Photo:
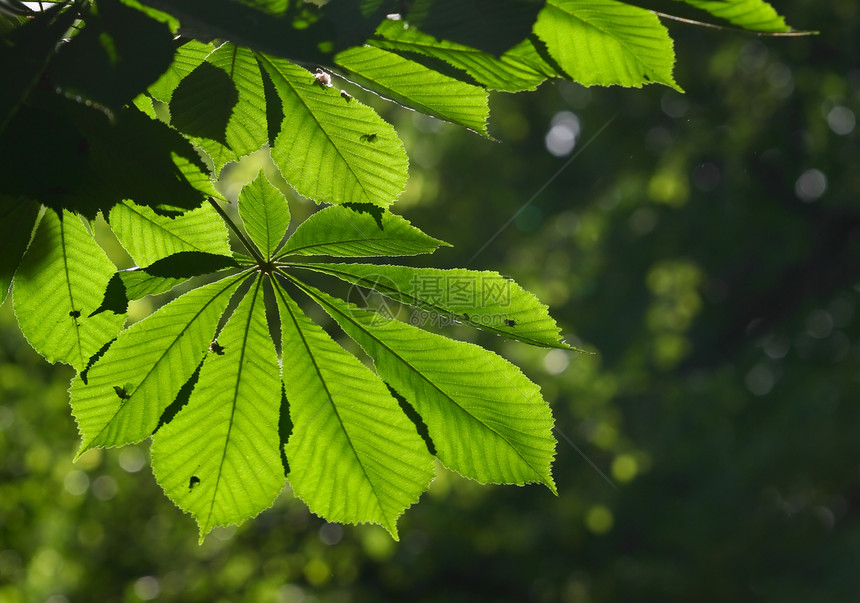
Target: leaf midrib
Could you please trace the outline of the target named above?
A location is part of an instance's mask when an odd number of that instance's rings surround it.
[[[353,443],[345,424],[341,417],[332,395],[324,378],[315,357],[308,344],[304,334],[287,302],[284,298],[284,293],[280,287],[273,287],[277,292],[287,310],[305,349],[313,365],[315,374],[317,375],[335,415],[346,437],[355,458],[372,490],[378,506],[385,519],[391,524],[391,521],[386,512],[373,480],[370,477]]]
[[[213,513],[215,500],[218,494],[218,489],[223,472],[223,468],[227,453],[233,426],[242,374],[245,364],[245,357],[250,326],[254,316],[255,305],[257,302],[257,298],[262,280],[259,276],[256,281],[256,286],[245,326],[239,357],[237,360],[238,365],[231,403],[231,410],[227,433],[224,440],[224,445],[220,459],[216,476],[216,480],[211,499],[209,509],[206,520],[206,528],[211,528],[210,523]]]
[[[239,280],[247,276],[248,271],[241,273],[219,292],[208,300],[205,304],[183,328],[157,360],[139,383],[129,398],[117,408],[110,419],[106,422],[104,426],[94,437],[89,440],[89,443],[96,442],[108,428],[120,413],[125,408],[129,405],[136,394],[140,391],[142,386],[152,374],[156,368],[191,326],[210,305],[212,303]]]

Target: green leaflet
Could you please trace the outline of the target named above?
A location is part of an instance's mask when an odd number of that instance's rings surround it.
[[[433,462],[424,442],[381,380],[354,357],[343,349],[305,315],[281,287],[277,285],[276,296],[281,317],[283,356],[283,379],[289,403],[293,429],[285,450],[290,468],[289,480],[296,494],[315,513],[330,521],[346,523],[372,522],[382,525],[397,539],[396,519],[426,490],[433,475]]]
[[[448,339],[356,307],[301,283],[300,288],[313,298],[373,359],[378,374],[413,405],[426,424],[438,457],[447,467],[479,482],[517,484],[539,482],[556,492],[550,471],[555,447],[552,415],[537,386],[526,378],[517,368],[499,356],[475,345]]]
[[[75,378],[70,389],[72,410],[77,420],[82,442],[79,454],[90,448],[118,446],[138,442],[152,434],[164,410],[172,403],[183,384],[189,379],[202,359],[212,340],[219,320],[230,298],[245,276],[241,275],[221,280],[188,292],[124,331],[101,358],[82,376]]]
[[[285,477],[281,459],[278,429],[281,393],[277,355],[268,331],[261,279],[259,276],[219,335],[217,352],[209,353],[203,363],[198,380],[187,404],[153,436],[152,455],[153,472],[159,484],[175,504],[193,515],[199,525],[201,539],[216,526],[240,523],[270,506],[284,485]]]
[[[513,281],[494,272],[459,269],[447,270],[387,265],[357,264],[314,264],[296,264],[296,266],[334,276],[359,286],[372,289],[394,300],[420,308],[424,311],[412,317],[414,325],[434,323],[438,326],[457,321],[500,335],[542,347],[572,348],[560,341],[559,328],[548,313],[548,307]]]
[[[173,93],[170,101],[171,119],[173,126],[187,134],[213,159],[214,173],[218,174],[226,163],[236,160],[261,148],[268,140],[266,102],[260,68],[252,51],[226,43],[210,54],[206,59],[184,78]]]
[[[225,269],[236,268],[240,265],[230,256],[187,251],[168,256],[146,267],[138,267],[117,271],[108,283],[102,304],[93,314],[110,309],[115,313],[125,313],[129,301],[140,299],[147,295],[154,295],[165,292],[195,276],[217,272]]]
[[[680,90],[673,78],[674,54],[672,40],[656,15],[650,11],[611,0],[549,0],[535,25],[534,31],[547,46],[550,53],[572,79],[584,85],[618,85],[636,87],[649,83],[661,83]]]
[[[432,116],[464,126],[488,137],[486,126],[489,113],[487,92],[482,88],[464,83],[391,52],[369,46],[350,48],[335,56],[335,62],[350,71],[350,78],[360,85],[403,105]]]
[[[708,12],[733,24],[749,30],[773,33],[790,31],[784,20],[769,3],[759,0],[680,0],[685,3]]]
[[[357,211],[349,207],[333,206],[316,212],[298,226],[278,255],[279,259],[288,255],[324,255],[340,257],[399,256],[432,253],[441,246],[449,246],[449,244],[429,236],[413,226],[405,219],[389,212]]]
[[[110,213],[109,220],[112,230],[128,253],[138,265],[145,266],[170,255],[183,251],[197,251],[231,256],[226,226],[213,207],[205,204],[200,207],[173,218],[158,214],[150,208],[127,201],[115,206]]]
[[[166,103],[170,102],[173,93],[181,81],[199,65],[203,62],[210,53],[215,49],[214,45],[196,40],[190,40],[178,49],[170,66],[160,77],[156,82],[149,86],[148,91],[154,98]]]
[[[38,215],[40,207],[38,203],[24,198],[12,199],[0,195],[0,306],[4,302],[11,286],[12,279],[29,243]]]
[[[106,286],[116,268],[95,241],[76,215],[65,211],[62,219],[52,210],[48,210],[42,218],[35,235],[15,275],[13,290],[13,304],[21,330],[32,346],[50,362],[65,362],[81,372],[93,355],[121,329],[126,316],[107,313],[90,318],[90,313],[99,306]]]
[[[265,260],[269,260],[286,233],[290,220],[289,208],[285,196],[267,180],[262,169],[255,179],[244,186],[239,195],[239,213],[246,230],[254,243],[262,254]]]
[[[367,42],[374,46],[407,55],[410,59],[422,62],[422,56],[431,58],[436,61],[426,65],[431,69],[442,70],[438,60],[466,73],[475,81],[489,89],[512,92],[533,89],[548,78],[546,62],[522,52],[521,44],[498,57],[486,52],[447,40],[439,40],[414,28],[407,27],[404,22],[386,20],[380,24],[375,37]],[[457,74],[454,68],[447,74],[462,80],[463,74]]]
[[[380,118],[372,109],[353,99],[342,96],[337,90],[317,81],[313,74],[285,60],[259,54],[258,58],[270,77],[283,103],[284,119],[272,150],[272,158],[288,182],[301,194],[318,202],[342,203],[368,203],[383,207],[390,205],[403,191],[406,182],[408,161],[404,148],[393,127]]]

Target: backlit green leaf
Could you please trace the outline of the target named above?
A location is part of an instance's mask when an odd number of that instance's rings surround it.
[[[432,116],[464,126],[487,136],[486,126],[489,110],[486,90],[461,82],[391,52],[369,46],[363,46],[349,49],[335,56],[335,62],[350,71],[350,78],[357,83],[403,105]]]
[[[572,79],[584,85],[618,85],[636,87],[649,83],[660,83],[679,89],[673,78],[674,53],[671,39],[656,15],[650,11],[612,0],[549,0],[535,25],[535,32],[546,45],[550,53]]]
[[[405,219],[389,212],[360,212],[347,207],[333,206],[317,212],[301,223],[288,240],[279,256],[294,255],[324,255],[340,257],[395,256],[415,255],[434,252],[439,246],[449,246],[445,242],[432,238],[413,226]]]
[[[379,375],[414,406],[426,425],[438,457],[447,467],[482,483],[524,484],[531,482],[541,482],[555,492],[550,470],[556,443],[552,435],[553,417],[537,386],[526,378],[519,369],[499,356],[475,345],[449,339],[354,306],[303,284],[302,289],[321,305],[346,333],[370,355]]]
[[[270,184],[261,170],[255,179],[243,187],[239,196],[239,213],[247,232],[265,259],[269,260],[285,235],[290,222],[290,215],[287,201],[282,192]]]
[[[314,512],[330,521],[345,523],[373,522],[382,525],[397,538],[396,520],[425,490],[433,475],[432,457],[412,424],[379,378],[336,343],[304,314],[279,286],[275,295],[281,314],[283,357],[283,378],[289,401],[293,430],[286,448],[290,469],[289,480],[294,491]]]
[[[63,212],[62,220],[53,210],[47,210],[40,222],[33,240],[23,258],[15,276],[13,288],[14,307],[21,330],[32,346],[50,362],[65,362],[79,371],[85,367],[90,357],[119,332],[125,319],[124,315],[105,313],[90,318],[91,313],[100,305],[105,288],[116,268],[89,233],[79,218],[69,212]]]
[[[377,291],[394,300],[421,308],[420,312],[413,317],[413,324],[443,326],[457,321],[499,335],[544,347],[571,348],[560,341],[559,328],[549,315],[547,306],[512,280],[490,271],[475,271],[460,269],[446,270],[387,265],[353,264],[300,264],[299,267],[332,275],[359,286]]]
[[[191,40],[180,46],[176,52],[172,63],[156,82],[149,86],[148,91],[154,98],[166,103],[170,102],[173,93],[181,81],[199,65],[203,62],[210,53],[215,49],[214,45],[196,40]]]
[[[201,538],[216,526],[240,523],[270,506],[285,484],[278,431],[281,391],[277,358],[268,328],[263,300],[262,279],[258,279],[244,298],[218,337],[218,352],[209,353],[204,362],[197,382],[187,404],[153,436],[152,455],[153,471],[159,484],[175,504],[193,515],[199,525]]]
[[[442,72],[439,62],[443,65],[447,64],[467,74],[472,80],[493,90],[516,91],[533,89],[547,78],[545,63],[528,57],[515,48],[499,57],[471,47],[445,40],[438,40],[432,36],[409,27],[404,22],[385,20],[380,26],[375,37],[368,42],[374,46],[398,52],[411,59],[422,63],[421,55],[435,59],[433,64],[423,63]],[[443,71],[448,75],[462,79],[464,74],[457,75],[455,70]]]
[[[771,33],[791,31],[784,20],[769,3],[759,0],[681,0],[685,3],[700,9],[740,27],[751,30]]]
[[[236,160],[261,148],[268,140],[266,102],[260,68],[256,59],[250,50],[226,43],[213,52],[182,81],[172,95],[170,107],[172,124],[182,132],[193,137],[194,142],[206,151],[213,161],[215,174],[219,172],[227,162]]]
[[[262,55],[258,56],[283,101],[284,120],[272,151],[272,157],[287,181],[301,194],[318,202],[343,203],[368,203],[383,207],[390,205],[403,191],[406,182],[408,161],[404,148],[393,127],[380,118],[373,110],[354,99],[345,98],[335,89],[317,81],[313,74],[285,60]]]
[[[131,202],[125,202],[116,206],[111,210],[109,219],[111,228],[125,249],[138,265],[146,266],[160,259],[182,251],[197,251],[215,254],[231,255],[226,226],[215,210],[208,204],[175,217],[169,217],[158,214],[149,207],[137,205]]]
[[[124,331],[101,358],[88,370],[85,381],[79,376],[73,382],[71,389],[71,404],[82,438],[79,454],[90,448],[118,446],[138,442],[152,434],[164,410],[172,403],[183,384],[191,377],[213,339],[218,321],[243,277],[235,276],[190,291]]]

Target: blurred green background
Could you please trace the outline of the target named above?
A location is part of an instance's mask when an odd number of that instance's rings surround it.
[[[542,488],[478,486],[441,469],[428,494],[400,520],[401,542],[394,543],[380,527],[326,525],[286,490],[272,509],[239,528],[218,529],[198,547],[196,526],[161,494],[149,471],[147,446],[89,452],[72,465],[79,439],[66,397],[71,368],[49,366],[28,347],[15,328],[10,302],[0,308],[0,602],[179,601],[361,602],[374,601],[852,601],[860,594],[860,241],[860,128],[860,7],[855,0],[792,0],[775,5],[794,27],[821,31],[815,38],[769,38],[668,22],[679,57],[676,78],[687,94],[653,86],[641,90],[587,89],[571,84],[545,84],[535,93],[492,96],[491,130],[499,143],[394,107],[379,105],[400,130],[412,160],[408,190],[395,208],[428,233],[455,245],[414,264],[496,270],[512,277],[549,304],[569,341],[593,354],[539,350],[462,328],[447,332],[500,351],[540,384],[555,413],[559,442],[554,471],[559,497]],[[233,194],[261,165],[258,157],[230,172],[224,189]],[[294,221],[313,210],[313,204],[293,198]]]

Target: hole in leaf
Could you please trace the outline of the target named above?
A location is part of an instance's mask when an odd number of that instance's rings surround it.
[[[180,409],[187,403],[199,377],[200,370],[202,366],[202,361],[197,367],[192,375],[189,379],[182,387],[174,400],[164,411],[153,433],[155,433],[165,424],[169,423]]]
[[[293,430],[293,426],[289,412],[289,407],[284,387],[281,383],[281,399],[279,421],[278,427],[280,442],[280,447],[281,459],[285,475],[289,475],[290,472],[289,463],[285,453],[285,445],[288,441]]]
[[[401,395],[387,383],[385,383],[392,395],[397,401],[403,411],[415,426],[418,433],[424,441],[430,453],[435,456],[436,452],[435,446],[430,437],[428,429],[422,418],[412,405],[407,402],[405,398]]]
[[[375,142],[377,138],[377,134],[373,133],[367,133],[369,134],[364,134],[360,136],[360,140],[363,142],[373,143]]]

